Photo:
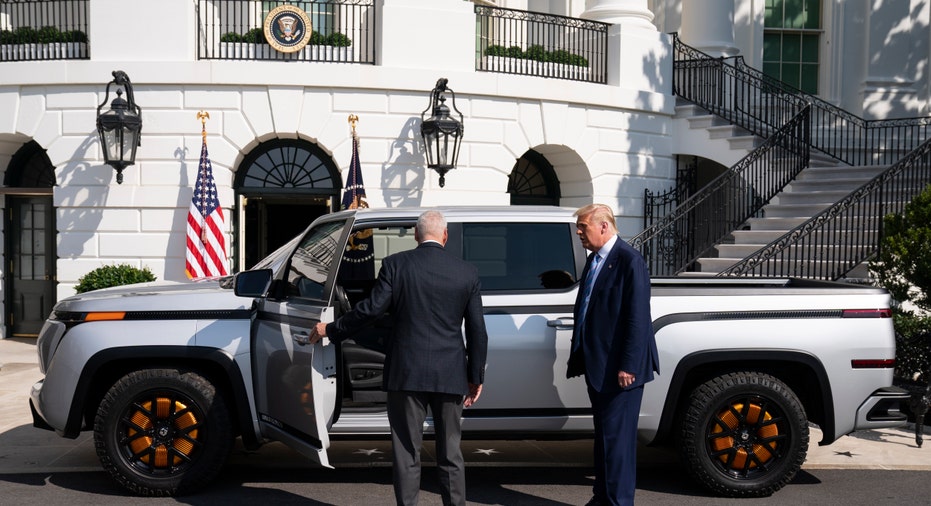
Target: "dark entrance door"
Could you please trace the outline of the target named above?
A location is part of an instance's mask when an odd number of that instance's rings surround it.
[[[56,259],[54,210],[51,197],[39,196],[28,197],[7,195],[6,228],[8,234],[9,284],[8,313],[12,337],[33,337],[37,335],[56,301],[55,263]]]
[[[261,197],[259,198],[249,198],[245,207],[245,241],[244,245],[245,255],[245,269],[250,268],[256,263],[304,231],[311,222],[318,217],[327,214],[330,210],[326,199],[321,198],[287,199]]]
[[[234,184],[238,197],[245,197],[245,205],[239,209],[237,216],[243,221],[236,226],[242,239],[236,246],[237,266],[248,269],[306,229],[315,218],[337,209],[341,182],[339,170],[333,159],[316,144],[300,139],[274,139],[260,144],[246,156],[237,172]],[[241,206],[244,199],[238,199]]]

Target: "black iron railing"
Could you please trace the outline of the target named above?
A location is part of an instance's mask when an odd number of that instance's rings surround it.
[[[671,213],[680,203],[684,201],[697,190],[697,175],[698,157],[691,157],[691,162],[682,167],[677,155],[677,173],[675,185],[665,192],[655,192],[646,187],[644,191],[644,210],[643,229],[649,228],[650,224]]]
[[[811,104],[811,123],[812,147],[840,161],[853,165],[890,165],[931,137],[931,118],[926,117],[888,120],[865,120],[817,97],[806,93],[746,65],[742,57],[735,57],[732,65],[727,59],[715,58],[685,44],[674,34],[674,63],[673,90],[675,94],[755,134],[765,138],[805,104]]]
[[[609,24],[593,21],[548,14],[476,5],[476,70],[601,83],[607,83],[607,36]]]
[[[839,279],[879,251],[883,219],[886,215],[902,213],[906,205],[931,183],[931,140],[927,140],[892,166],[841,200],[738,263],[720,272],[717,276],[786,276],[830,280]]]
[[[81,59],[89,59],[88,44],[88,0],[0,0],[0,62],[42,60]]]
[[[375,64],[375,20],[376,8],[374,0],[272,1],[244,0],[197,0],[198,18],[198,59],[302,61],[370,64]],[[265,19],[269,12],[282,5],[293,5],[306,13],[311,24],[313,33],[308,44],[297,52],[280,52],[268,43],[263,32]]]
[[[719,242],[748,219],[758,214],[764,205],[778,193],[808,165],[810,153],[810,107],[805,107],[772,135],[759,147],[678,206],[673,212],[645,230],[630,241],[633,247],[638,248],[647,260],[652,276],[672,276],[694,268],[695,261],[706,254]]]

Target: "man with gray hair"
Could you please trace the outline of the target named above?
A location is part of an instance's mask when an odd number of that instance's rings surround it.
[[[326,335],[336,342],[345,339],[389,312],[393,322],[391,335],[386,344],[383,387],[388,393],[387,409],[392,435],[394,489],[397,505],[415,505],[418,499],[421,469],[420,453],[423,437],[423,428],[428,406],[432,412],[436,437],[436,459],[444,505],[465,505],[465,467],[460,445],[462,409],[475,403],[481,394],[487,353],[487,338],[477,268],[444,250],[448,235],[445,217],[440,211],[430,210],[420,215],[415,227],[416,248],[385,257],[370,296],[333,323],[318,323],[311,341],[315,343]],[[465,321],[465,342],[460,330]]]

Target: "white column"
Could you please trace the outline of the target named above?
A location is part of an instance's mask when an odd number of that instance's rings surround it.
[[[682,42],[714,57],[729,57],[737,55],[739,51],[735,44],[734,25],[734,19],[735,5],[734,0],[706,0],[699,2],[693,1],[682,1],[680,38]]]
[[[655,31],[656,29],[652,22],[654,16],[648,7],[647,0],[586,0],[586,9],[580,16],[585,19],[626,26],[638,27]]]

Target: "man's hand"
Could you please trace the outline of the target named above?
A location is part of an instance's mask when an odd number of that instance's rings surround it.
[[[310,337],[310,344],[315,344],[319,342],[323,337],[326,337],[326,323],[318,322],[315,326],[313,331]]]
[[[469,383],[469,394],[465,398],[463,404],[465,408],[467,408],[474,404],[478,399],[482,391],[482,385],[480,384],[477,385]]]
[[[629,386],[634,383],[635,379],[634,375],[623,371],[618,371],[618,382],[621,387],[625,387]]]

